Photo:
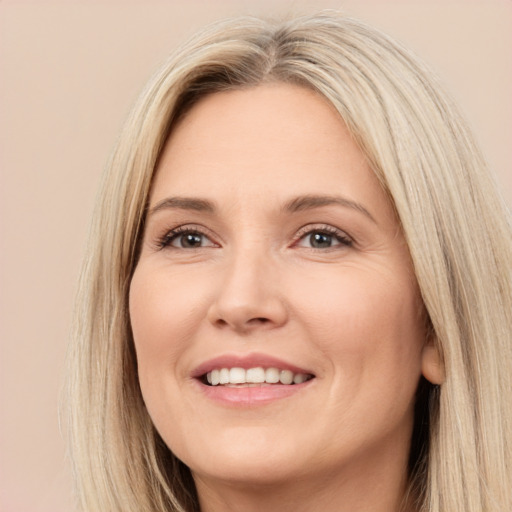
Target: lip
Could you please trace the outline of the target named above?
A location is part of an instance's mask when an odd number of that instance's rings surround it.
[[[314,378],[300,384],[289,385],[275,384],[258,385],[253,387],[245,386],[238,387],[218,386],[208,386],[200,379],[207,373],[215,369],[237,367],[247,369],[257,367],[269,368],[273,367],[283,370],[289,370],[295,373],[302,373],[316,375],[312,371],[275,357],[260,353],[242,354],[226,354],[206,361],[193,370],[191,374],[195,383],[199,388],[203,395],[219,405],[231,407],[252,407],[264,405],[299,394],[311,386],[315,380]]]
[[[191,376],[196,379],[215,369],[224,368],[230,368],[237,367],[247,369],[258,367],[269,368],[274,367],[283,370],[289,370],[295,373],[302,373],[314,375],[312,371],[298,366],[278,358],[266,354],[258,353],[251,353],[249,354],[225,354],[209,360],[202,363],[192,371]]]

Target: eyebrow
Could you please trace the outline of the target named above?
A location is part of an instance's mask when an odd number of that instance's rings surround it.
[[[355,210],[363,214],[375,223],[376,221],[369,211],[361,204],[341,196],[321,195],[302,195],[289,200],[281,209],[286,212],[293,213],[322,207],[332,205],[338,205]],[[213,214],[216,210],[214,203],[206,199],[190,197],[169,197],[162,200],[148,210],[148,217],[160,211],[168,209],[176,209],[189,210]]]
[[[178,209],[198,211],[199,212],[214,213],[216,208],[212,202],[205,199],[184,197],[169,197],[159,202],[148,211],[148,216],[152,215],[159,211],[167,209]]]
[[[375,219],[367,209],[361,204],[341,196],[321,195],[307,195],[303,196],[300,196],[289,201],[284,205],[284,210],[292,213],[331,205],[339,205],[344,207],[353,209],[363,214],[375,223],[377,223]]]

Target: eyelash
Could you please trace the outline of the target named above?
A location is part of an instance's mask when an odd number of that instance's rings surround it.
[[[349,247],[353,246],[353,239],[344,232],[332,226],[323,224],[314,226],[310,225],[304,227],[300,229],[294,239],[294,245],[314,234],[319,234],[326,235],[335,239],[339,242],[340,246]],[[308,247],[313,250],[321,250],[333,249],[337,246],[334,247],[322,248]]]
[[[163,236],[159,237],[157,241],[157,245],[159,249],[163,249],[167,247],[171,246],[172,242],[180,236],[189,234],[194,235],[199,235],[207,238],[211,238],[209,236],[201,226],[186,225],[184,226],[180,226],[171,230],[166,232]]]
[[[300,241],[305,239],[309,235],[317,234],[326,235],[337,240],[340,246],[349,247],[353,246],[353,239],[344,232],[330,225],[319,225],[315,226],[309,225],[300,229],[294,238],[293,246],[296,246]],[[190,234],[208,238],[211,242],[211,238],[201,226],[197,226],[183,225],[166,232],[163,236],[159,237],[157,241],[157,248],[164,249],[168,247],[180,236]],[[323,251],[337,247],[333,247],[321,248],[309,247],[309,249]],[[212,245],[216,245],[215,242],[212,241]]]

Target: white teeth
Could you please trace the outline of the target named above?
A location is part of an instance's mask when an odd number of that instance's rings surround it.
[[[219,384],[228,384],[230,381],[230,374],[229,369],[225,368],[219,370]]]
[[[234,384],[238,384],[245,383],[246,381],[246,372],[244,369],[235,367],[236,368],[231,368],[229,371],[229,383]]]
[[[275,368],[267,368],[265,372],[265,381],[268,383],[274,384],[278,382],[279,382],[279,370]]]
[[[261,367],[256,367],[245,370],[239,367],[227,368],[215,369],[205,375],[208,383],[213,386],[222,385],[261,384],[275,384],[280,383],[284,385],[300,384],[312,378],[310,375],[302,373],[295,374],[289,370],[280,370],[274,367],[265,369]]]
[[[246,382],[249,383],[264,383],[265,381],[265,371],[264,369],[260,367],[255,367],[257,368],[253,368],[246,370]]]
[[[280,373],[279,379],[282,384],[288,385],[292,384],[294,375],[292,374],[294,373],[288,370],[282,370]]]

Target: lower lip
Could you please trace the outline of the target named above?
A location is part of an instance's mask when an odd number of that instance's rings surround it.
[[[199,381],[197,381],[201,388],[201,390],[207,398],[225,405],[244,407],[263,405],[285,398],[293,396],[306,390],[312,384],[315,378],[300,384],[288,385],[277,384],[249,387],[239,386],[241,387],[215,386],[206,385]]]

